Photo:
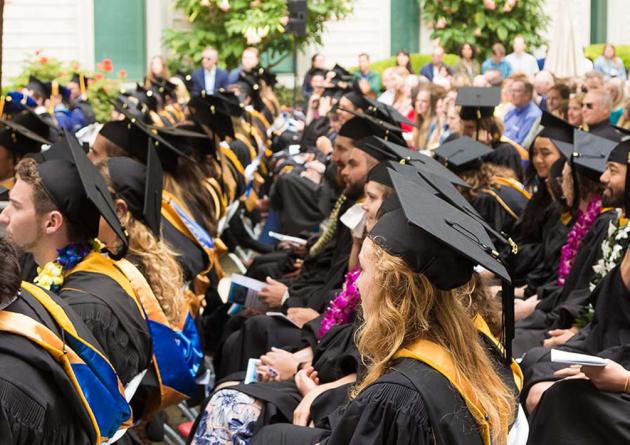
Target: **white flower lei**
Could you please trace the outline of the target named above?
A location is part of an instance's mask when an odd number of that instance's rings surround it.
[[[625,218],[619,218],[609,223],[608,234],[607,238],[601,244],[602,256],[593,267],[595,274],[589,285],[591,292],[606,274],[619,264],[630,242],[630,226]]]

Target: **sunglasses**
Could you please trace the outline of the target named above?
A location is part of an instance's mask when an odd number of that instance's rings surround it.
[[[594,103],[584,103],[583,102],[582,107],[586,107],[587,109],[592,110],[594,106]]]

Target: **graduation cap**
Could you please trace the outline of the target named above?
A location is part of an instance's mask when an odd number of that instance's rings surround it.
[[[630,169],[630,139],[625,139],[618,143],[609,154],[608,161],[618,163],[625,165]],[[626,173],[624,192],[624,211],[625,215],[630,214],[630,174]],[[630,134],[629,130],[622,129],[626,134]]]
[[[32,75],[29,75],[28,84],[27,82],[26,88],[37,93],[40,97],[45,98],[49,98],[52,93],[52,86],[50,82],[44,82]]]
[[[478,168],[481,164],[485,156],[492,152],[491,148],[469,137],[463,136],[440,146],[434,150],[435,158],[445,166],[454,172],[461,172],[466,170]]]
[[[176,93],[177,85],[169,80],[160,78],[153,82],[152,86],[150,90],[159,95],[162,99],[164,101],[167,97],[176,98]]]
[[[365,95],[360,92],[354,91],[347,92],[343,96],[351,102],[354,107],[362,110],[367,111],[370,106],[370,104],[367,99]],[[382,119],[388,120],[388,117],[382,117]],[[374,116],[377,117],[379,116]]]
[[[60,211],[73,223],[86,229],[86,234],[93,238],[98,236],[101,215],[123,244],[122,249],[117,253],[109,252],[113,259],[119,259],[125,256],[128,248],[128,242],[127,235],[116,215],[115,207],[104,179],[96,168],[87,157],[81,146],[73,134],[65,133],[63,139],[53,145],[47,152],[43,153],[44,162],[38,165],[38,171],[45,189],[52,200]]]
[[[231,116],[239,117],[245,115],[245,106],[240,101],[237,95],[233,91],[229,91],[222,88],[214,92],[214,95],[223,101],[226,109]]]
[[[200,157],[211,155],[216,153],[216,148],[213,140],[206,134],[202,132],[203,130],[196,125],[186,124],[181,124],[174,127],[157,127],[157,132],[173,145],[183,152],[190,156],[198,155]]]
[[[125,201],[134,217],[145,224],[158,239],[160,238],[161,216],[161,206],[163,183],[163,170],[155,148],[153,139],[149,139],[147,153],[146,166],[139,162],[127,157],[114,157],[109,159],[107,163],[111,179],[117,195]]]
[[[264,104],[260,92],[260,86],[256,78],[251,74],[241,72],[235,85],[240,89],[241,93],[240,101],[244,102],[246,97],[250,97],[252,106],[258,111],[262,111],[264,108]]]
[[[571,144],[573,143],[573,139],[575,127],[568,122],[546,111],[543,111],[540,123],[544,128],[537,134],[537,137],[544,137],[558,141],[560,141]]]
[[[368,235],[375,243],[391,254],[402,258],[409,267],[415,272],[424,274],[438,289],[445,290],[454,289],[467,283],[471,278],[477,264],[494,273],[503,280],[504,342],[507,362],[511,361],[511,342],[514,327],[513,296],[510,277],[486,230],[478,221],[414,183],[406,179],[400,173],[392,172],[391,179],[401,208],[382,215]]]
[[[33,108],[37,106],[37,103],[32,97],[23,95],[21,92],[14,91],[8,92],[4,99],[4,103],[1,114],[4,115],[14,115],[22,111],[27,107]]]
[[[221,99],[212,95],[210,95],[202,98],[198,96],[192,97],[187,106],[191,112],[193,118],[200,126],[209,128],[214,134],[218,136],[220,140],[224,140],[228,136],[234,139],[235,135],[232,120],[226,107]]]
[[[17,156],[23,156],[28,153],[37,153],[41,151],[42,145],[49,145],[53,142],[46,138],[48,134],[48,127],[29,113],[23,112],[15,116],[14,120],[6,120],[0,119],[0,125],[4,127],[0,132],[0,144]]]
[[[367,109],[365,109],[366,112],[373,115],[377,118],[393,122],[399,125],[403,124],[418,127],[415,123],[411,121],[390,105],[384,103],[370,98],[364,95],[364,99],[369,105]]]
[[[339,107],[342,110],[354,115],[355,117],[345,122],[337,134],[356,140],[372,135],[403,145],[406,144],[402,134],[402,130],[399,126],[385,120],[374,117],[368,114],[349,110]]]
[[[131,94],[141,103],[145,105],[148,109],[152,111],[157,112],[158,107],[159,103],[158,94],[152,89],[146,89],[141,85],[137,83],[135,92]]]
[[[350,83],[354,81],[352,74],[346,69],[338,64],[335,64],[331,71],[335,73],[335,75],[333,78],[333,82],[348,82]]]
[[[159,132],[157,127],[150,126],[130,112],[128,108],[114,101],[115,108],[124,115],[129,124],[133,126],[136,130],[133,134],[131,147],[135,156],[139,159],[147,159],[146,151],[147,143],[146,138],[154,139],[156,149],[166,148],[177,155],[185,158],[192,162],[195,162],[191,157],[177,148],[162,137]]]
[[[572,163],[579,170],[586,175],[598,182],[601,175],[606,169],[606,163],[612,150],[617,144],[616,142],[593,134],[576,129],[574,135],[574,151],[571,158]]]
[[[118,121],[110,121],[105,123],[99,132],[100,135],[122,149],[129,154],[133,154],[132,134],[129,121],[127,120],[120,120]]]
[[[277,83],[277,75],[267,68],[260,66],[255,70],[259,79],[264,81],[266,85],[270,87],[274,87]]]
[[[460,87],[457,91],[456,105],[461,106],[460,117],[463,120],[479,120],[485,117],[491,117],[494,113],[494,108],[501,103],[501,95],[500,88],[496,87]]]
[[[178,78],[182,81],[189,93],[191,93],[193,89],[193,85],[192,76],[190,73],[186,73],[182,72],[184,71],[178,70],[175,75],[176,76],[173,76]]]

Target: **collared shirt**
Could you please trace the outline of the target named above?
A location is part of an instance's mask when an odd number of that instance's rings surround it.
[[[499,63],[495,63],[492,58],[488,58],[482,65],[482,74],[484,74],[490,70],[498,70],[501,74],[501,78],[505,79],[510,76],[512,72],[512,68],[510,64],[503,58]]]
[[[511,105],[504,118],[504,125],[505,127],[504,136],[517,143],[522,145],[526,139],[532,128],[540,118],[542,114],[541,110],[531,101],[528,104],[520,108],[517,108]]]
[[[213,93],[215,88],[216,70],[216,66],[213,66],[210,71],[204,70],[204,79],[205,89],[206,93],[211,94]]]

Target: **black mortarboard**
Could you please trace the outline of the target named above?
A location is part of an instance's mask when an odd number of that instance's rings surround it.
[[[353,81],[353,77],[351,73],[343,67],[338,64],[335,64],[331,71],[335,73],[335,75],[333,78],[333,82],[351,82]]]
[[[355,108],[360,109],[364,111],[367,111],[371,104],[366,100],[366,97],[362,93],[354,91],[350,91],[342,96],[350,101]]]
[[[463,212],[395,172],[391,172],[391,178],[401,208],[382,215],[368,236],[390,254],[401,257],[413,271],[424,274],[438,289],[447,290],[456,288],[468,282],[472,277],[475,265],[480,265],[500,277],[504,283],[502,297],[504,316],[504,342],[507,362],[511,360],[511,341],[513,334],[513,295],[510,291],[511,279],[487,232],[479,222]]]
[[[384,103],[370,98],[366,96],[364,96],[365,101],[369,104],[368,108],[364,110],[369,114],[371,114],[377,118],[389,121],[399,125],[403,124],[418,127],[415,123],[411,121],[390,105]]]
[[[99,132],[100,135],[125,151],[130,154],[132,154],[132,137],[129,120],[110,121],[105,123]]]
[[[137,83],[135,93],[132,93],[133,97],[137,98],[139,102],[145,105],[149,110],[153,111],[157,111],[159,103],[158,94],[152,89],[146,89],[141,85]]]
[[[118,111],[124,115],[127,122],[131,124],[134,128],[132,135],[131,150],[130,154],[142,161],[147,158],[146,148],[148,143],[147,138],[153,139],[155,143],[155,147],[159,150],[163,147],[182,157],[194,162],[194,160],[163,138],[159,133],[158,128],[150,126],[137,117],[123,104],[115,102],[114,105]]]
[[[574,152],[572,156],[572,162],[582,173],[599,182],[599,178],[606,169],[606,163],[612,150],[617,144],[616,142],[593,134],[576,129],[574,135]]]
[[[244,104],[242,104],[237,96],[233,91],[229,91],[224,89],[220,89],[216,91],[215,90],[214,95],[223,101],[223,103],[226,109],[231,116],[240,117],[245,113],[245,109]]]
[[[374,141],[380,142],[383,150],[391,155],[391,160],[407,163],[419,169],[424,170],[436,175],[442,176],[450,182],[455,185],[468,188],[467,183],[439,162],[427,155],[412,150],[407,147],[376,137]]]
[[[0,125],[4,127],[0,132],[0,144],[13,153],[18,156],[22,156],[28,153],[40,153],[42,145],[50,145],[51,141],[45,137],[48,136],[48,126],[32,114],[27,112],[21,112],[12,120],[4,120],[0,119]]]
[[[272,87],[276,86],[277,80],[277,75],[268,68],[263,67],[259,66],[255,71],[259,79],[263,80],[267,86]]]
[[[52,86],[50,82],[44,82],[32,75],[30,75],[27,83],[26,88],[32,91],[37,92],[40,97],[44,98],[50,98],[52,91]]]
[[[175,83],[171,82],[167,79],[159,78],[152,85],[150,90],[159,95],[162,99],[163,102],[167,97],[176,98],[176,92],[177,86]]]
[[[456,105],[461,106],[460,114],[461,120],[478,120],[482,118],[492,116],[494,112],[494,108],[501,103],[501,95],[500,88],[496,87],[460,87],[457,91]]]
[[[175,73],[175,77],[177,77],[181,79],[189,93],[192,91],[193,87],[192,75],[189,73],[184,73],[183,71],[179,70]]]
[[[89,160],[75,136],[70,133],[65,133],[65,137],[43,154],[44,162],[38,165],[38,170],[47,193],[60,211],[73,223],[86,229],[86,234],[92,238],[97,237],[99,229],[99,220],[101,215],[123,244],[122,250],[115,253],[109,252],[114,259],[119,259],[126,254],[128,246],[127,236],[117,217],[114,205],[104,179],[93,164]]]
[[[339,108],[355,116],[344,124],[339,131],[339,135],[345,136],[355,140],[372,135],[403,145],[405,145],[401,127],[384,120],[376,118],[365,113],[357,112]]]
[[[566,121],[555,116],[555,115],[543,110],[540,124],[544,127],[537,135],[537,137],[543,137],[572,144],[573,142],[574,131],[575,127]]]
[[[73,82],[79,84],[80,86],[82,81],[85,88],[87,86],[87,82],[91,79],[83,74],[78,72],[74,72],[71,77],[70,82]]]
[[[478,168],[483,161],[484,156],[492,152],[491,148],[469,137],[464,136],[442,145],[434,150],[435,158],[444,165],[454,172],[461,172],[466,170]]]
[[[175,127],[157,127],[158,133],[181,151],[189,156],[196,155],[203,157],[216,153],[216,148],[214,142],[207,134],[201,132],[198,126],[187,124],[181,124]]]
[[[221,99],[212,95],[201,98],[197,96],[192,97],[187,106],[191,112],[193,118],[200,126],[209,128],[221,140],[225,140],[226,137],[234,138],[235,136],[233,124],[227,108]]]
[[[363,151],[370,156],[379,162],[392,159],[392,155],[388,151],[383,149],[383,145],[377,137],[373,136],[369,136],[359,140],[354,146],[359,149]]]
[[[261,111],[264,109],[264,104],[261,97],[260,90],[260,86],[256,78],[252,74],[248,74],[241,72],[238,79],[236,83],[237,87],[241,90],[241,102],[244,102],[244,100],[248,95],[251,99],[251,104],[256,110]]]
[[[608,161],[622,164],[627,166],[624,193],[624,211],[626,215],[630,214],[630,175],[627,170],[630,170],[630,139],[626,139],[618,143],[609,154]],[[627,133],[627,130],[623,129]]]
[[[163,171],[156,151],[154,147],[154,141],[150,138],[146,166],[139,162],[127,157],[112,157],[107,162],[109,171],[117,196],[125,200],[134,217],[145,224],[159,240],[160,236],[161,218],[161,206],[163,183]]]

